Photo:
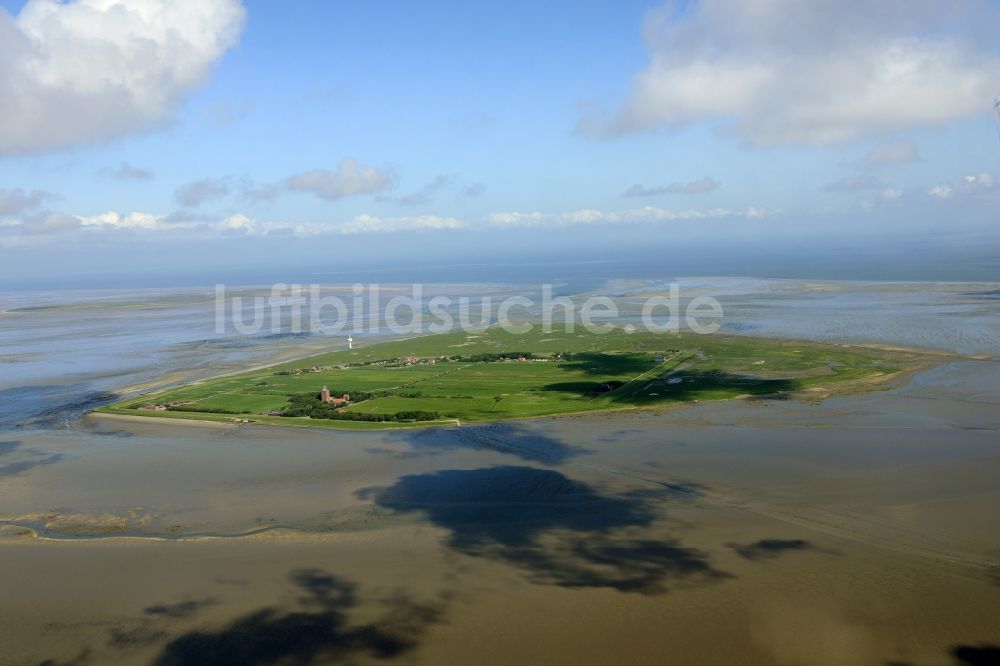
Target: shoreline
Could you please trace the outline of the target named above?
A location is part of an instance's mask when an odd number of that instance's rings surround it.
[[[237,427],[237,423],[213,420],[202,420],[191,418],[168,418],[144,415],[134,415],[103,412],[98,408],[83,415],[83,418],[97,418],[130,422],[157,424],[173,421],[178,425],[182,425],[214,429],[231,429]]]
[[[664,412],[703,402],[725,402],[733,400],[762,401],[770,396],[746,394],[715,400],[687,400],[671,404],[622,406],[480,420],[443,419],[430,422],[388,422],[311,419],[307,417],[281,417],[265,415],[192,412],[137,414],[123,413],[113,406],[119,401],[88,412],[85,416],[138,420],[144,423],[167,423],[174,421],[182,425],[229,428],[242,425],[358,432],[442,428],[576,416],[584,414],[608,414],[626,412]],[[783,344],[828,346],[846,350],[856,349],[895,354],[908,354],[928,357],[925,364],[902,368],[888,375],[843,381],[844,386],[819,386],[778,394],[788,399],[806,402],[826,399],[838,395],[856,395],[878,390],[886,390],[904,385],[915,375],[949,360],[992,361],[993,357],[986,355],[969,355],[938,349],[926,349],[897,345],[835,341],[819,341],[790,338],[732,334],[720,334],[724,338],[743,341],[750,340]],[[331,349],[323,352],[307,354],[180,384],[168,386],[127,398],[125,390],[116,394],[126,400],[200,385],[333,353],[342,352],[348,349]],[[382,344],[432,338],[442,334],[430,334],[384,340],[355,348],[361,349]]]

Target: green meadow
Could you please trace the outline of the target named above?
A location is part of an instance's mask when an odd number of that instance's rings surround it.
[[[660,407],[697,400],[809,398],[821,399],[832,393],[870,389],[926,362],[926,358],[916,353],[752,337],[613,331],[603,334],[590,333],[581,327],[544,332],[539,326],[523,335],[495,327],[471,333],[458,332],[380,343],[349,350],[340,350],[243,373],[129,398],[97,410],[104,413],[220,421],[246,421],[281,425],[359,429],[388,428],[501,420],[615,409]],[[319,401],[318,394],[324,385],[336,396],[350,392],[354,400],[338,410]]]

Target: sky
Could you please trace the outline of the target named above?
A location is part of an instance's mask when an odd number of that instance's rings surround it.
[[[778,0],[656,2],[273,2],[253,0],[0,0],[0,288],[198,284],[237,279],[260,282],[396,267],[453,266],[452,277],[476,280],[472,265],[567,265],[605,261],[630,272],[903,279],[1000,279],[1000,138],[993,106],[1000,89],[1000,1],[888,3]]]

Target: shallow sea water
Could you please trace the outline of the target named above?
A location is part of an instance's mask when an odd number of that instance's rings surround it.
[[[686,280],[684,290],[716,295],[725,306],[727,331],[934,348],[992,358],[950,360],[893,389],[815,403],[760,401],[700,404],[663,411],[597,414],[447,429],[365,433],[131,421],[80,415],[114,391],[161,379],[179,382],[331,346],[331,340],[277,335],[244,340],[213,333],[211,292],[199,290],[4,297],[0,305],[0,517],[1,626],[0,663],[386,663],[978,664],[1000,655],[1000,512],[1000,375],[997,371],[998,312],[993,285],[921,285],[726,279]],[[632,281],[600,288],[627,303],[663,285]]]

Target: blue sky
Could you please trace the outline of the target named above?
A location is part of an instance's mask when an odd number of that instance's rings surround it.
[[[1000,90],[1000,56],[993,37],[1000,9],[995,2],[962,2],[949,9],[918,1],[895,12],[870,12],[863,3],[732,3],[716,0],[665,6],[659,3],[275,2],[223,0],[137,1],[124,13],[114,0],[5,2],[0,31],[0,114],[14,119],[0,138],[0,278],[17,285],[54,272],[64,277],[135,271],[146,265],[209,277],[220,248],[246,256],[245,275],[265,258],[275,267],[337,259],[376,264],[420,252],[438,261],[549,244],[553,260],[637,251],[680,244],[713,257],[713,248],[825,248],[918,243],[980,258],[998,248],[1000,145],[990,105]],[[725,272],[709,261],[705,272]]]

